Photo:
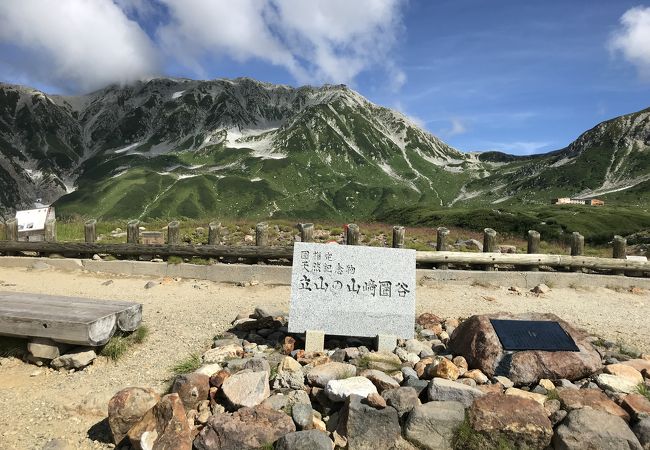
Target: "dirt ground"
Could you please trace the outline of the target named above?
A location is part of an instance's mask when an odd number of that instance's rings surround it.
[[[162,392],[166,389],[172,376],[170,368],[192,353],[199,353],[209,348],[213,336],[224,331],[238,313],[251,310],[257,305],[275,305],[288,308],[290,287],[261,285],[244,287],[193,280],[182,280],[148,289],[143,288],[150,278],[128,277],[112,277],[50,270],[38,271],[0,268],[0,290],[135,301],[144,304],[144,322],[150,329],[149,338],[116,363],[100,358],[86,370],[70,373],[41,368],[13,359],[3,359],[0,368],[0,450],[41,449],[53,438],[69,446],[52,447],[73,449],[112,448],[105,421],[107,402],[114,393],[127,386],[149,386]],[[508,291],[508,286],[454,286],[442,284],[417,288],[417,312],[432,312],[442,317],[465,317],[475,314],[501,311],[520,312],[551,312],[599,336],[624,343],[643,352],[650,352],[650,330],[647,313],[650,302],[650,292],[618,292],[603,288],[585,289],[553,289],[547,294],[539,296],[526,292],[519,294]],[[102,285],[108,278],[115,281],[109,286]]]

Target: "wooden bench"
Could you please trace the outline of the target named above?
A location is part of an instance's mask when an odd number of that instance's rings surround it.
[[[87,346],[99,346],[105,344],[113,335],[117,329],[127,332],[136,330],[142,321],[142,304],[129,302],[87,299],[83,298],[44,295],[40,294],[0,292],[0,335],[47,338],[57,342]]]

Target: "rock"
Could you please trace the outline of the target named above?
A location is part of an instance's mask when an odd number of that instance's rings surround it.
[[[506,389],[505,394],[507,395],[511,395],[532,400],[538,403],[543,406],[546,400],[547,400],[547,396],[545,395],[535,393],[526,391],[519,389],[513,387]]]
[[[276,375],[272,385],[274,389],[288,388],[293,389],[304,389],[304,375],[302,367],[293,357],[285,356],[280,362],[277,367]]]
[[[640,371],[629,365],[622,364],[618,363],[605,366],[604,371],[605,373],[621,377],[627,379],[632,383],[637,385],[643,382],[643,377],[640,372]]]
[[[334,447],[333,443],[328,436],[327,433],[317,430],[308,430],[289,433],[280,438],[275,445],[275,450],[332,450]]]
[[[254,408],[244,407],[231,414],[222,414],[211,416],[206,425],[196,438],[194,444],[195,450],[229,450],[250,450],[268,446],[289,433],[296,432],[293,420],[285,413],[258,406]]]
[[[405,348],[408,353],[413,353],[419,355],[423,351],[427,350],[431,351],[431,342],[426,342],[420,341],[416,339],[410,339],[406,341]]]
[[[292,408],[292,417],[296,425],[298,430],[307,430],[313,428],[313,409],[311,404],[295,404]]]
[[[353,377],[356,375],[356,366],[346,363],[330,362],[312,368],[307,374],[307,380],[312,386],[325,387],[330,380],[335,380]]]
[[[434,361],[432,357],[423,357],[419,362],[415,364],[414,369],[416,372],[417,376],[421,378],[425,376],[425,370],[426,372],[428,366],[432,364],[433,364]]]
[[[276,410],[291,411],[294,405],[300,404],[311,405],[311,402],[308,394],[303,390],[294,390],[296,391],[291,391],[287,394],[275,394],[271,396],[262,403],[262,406]]]
[[[627,412],[598,389],[580,389],[558,388],[557,392],[560,402],[565,410],[570,411],[587,407],[596,410],[603,411],[619,417],[627,421],[631,420]]]
[[[156,281],[150,281],[146,283],[144,287],[146,289],[150,289],[159,285],[160,285],[160,282]]]
[[[631,359],[620,363],[629,366],[635,369],[640,372],[644,370],[650,371],[650,359]]]
[[[506,389],[513,387],[514,387],[514,383],[508,378],[503,376],[495,376],[493,380],[500,384]]]
[[[271,371],[269,363],[265,358],[257,357],[248,360],[243,366],[243,370],[247,369],[256,372],[260,372],[264,371],[270,374]]]
[[[635,420],[641,420],[650,417],[650,400],[644,396],[639,394],[630,394],[625,397],[622,402],[622,406],[631,416]]]
[[[550,380],[546,379],[541,379],[538,384],[548,391],[551,391],[556,389],[556,387],[554,383]]]
[[[394,353],[372,352],[373,353],[368,353],[363,356],[363,361],[368,369],[380,370],[386,372],[393,372],[401,370],[402,363],[398,356]]]
[[[242,339],[240,339],[236,336],[229,333],[224,333],[226,334],[214,338],[212,348],[223,347],[229,345],[237,345],[242,346]]]
[[[381,393],[387,389],[394,389],[400,386],[398,382],[388,375],[381,371],[372,369],[368,369],[361,372],[360,376],[367,378],[376,386],[378,392]]]
[[[85,367],[92,363],[96,358],[97,356],[94,350],[89,350],[85,348],[78,347],[59,357],[51,361],[50,366],[56,369],[64,368],[67,369],[80,369]]]
[[[162,449],[177,450],[192,450],[192,439],[189,425],[182,402],[178,394],[173,393],[164,396],[154,407],[147,411],[142,420],[132,427],[128,432],[128,437],[131,444],[136,450]]]
[[[357,376],[338,380],[330,380],[327,384],[325,390],[328,398],[332,401],[337,402],[341,402],[346,400],[346,398],[353,394],[358,395],[364,398],[373,393],[378,393],[376,387],[369,379],[362,376]]]
[[[544,408],[546,413],[548,417],[550,417],[558,411],[561,410],[561,403],[559,400],[555,399],[548,399],[544,404]]]
[[[416,324],[421,326],[422,328],[429,329],[433,326],[439,325],[443,322],[441,318],[431,313],[424,313],[419,315],[416,319]]]
[[[213,387],[217,388],[221,388],[226,379],[230,377],[231,375],[230,371],[226,369],[221,369],[210,377],[210,386]]]
[[[406,379],[409,377],[413,377],[418,378],[417,372],[413,369],[410,367],[403,367],[401,370],[404,379]]]
[[[255,309],[253,314],[255,318],[260,319],[272,318],[274,319],[280,317],[284,318],[289,315],[285,310],[272,306],[257,306]]]
[[[514,254],[517,253],[517,247],[512,245],[499,245],[499,249],[500,253]]]
[[[257,406],[270,396],[269,379],[269,375],[266,371],[260,372],[242,371],[232,375],[224,381],[221,391],[230,404],[236,408]]]
[[[34,337],[30,339],[26,347],[33,357],[52,360],[58,357],[67,350],[71,346],[52,341],[51,339]]]
[[[644,418],[634,425],[632,429],[639,441],[643,449],[644,450],[650,450],[650,418]]]
[[[572,410],[557,428],[553,440],[555,450],[581,450],[586,448],[584,444],[589,443],[589,448],[615,450],[642,450],[639,441],[627,425],[624,420],[608,413],[587,408]]]
[[[604,389],[620,393],[633,393],[637,392],[637,383],[632,382],[629,378],[615,375],[606,374],[602,373],[597,376],[595,381],[601,389]]]
[[[217,373],[223,369],[220,364],[214,363],[212,364],[207,364],[202,366],[198,369],[193,372],[196,373],[206,375],[209,377]]]
[[[387,405],[386,400],[380,395],[375,393],[371,393],[367,396],[366,400],[367,404],[377,409],[382,409],[386,407],[387,407]]]
[[[209,399],[208,397],[210,386],[210,377],[204,374],[194,372],[193,373],[177,376],[170,391],[179,395],[185,409],[189,410],[196,409],[201,401]]]
[[[544,285],[543,283],[536,286],[532,289],[531,288],[531,292],[538,294],[545,294],[549,292],[550,292],[550,288],[545,284]]]
[[[400,388],[387,390],[382,392],[382,396],[386,401],[387,405],[396,409],[400,418],[407,414],[415,407],[421,404],[418,391],[411,387],[398,387]]]
[[[526,313],[515,315],[501,313],[499,314],[473,316],[461,323],[453,333],[448,345],[453,354],[464,356],[470,367],[479,369],[490,378],[496,375],[505,375],[517,385],[529,385],[538,383],[541,378],[578,380],[588,377],[602,369],[601,357],[588,340],[587,334],[574,328],[569,324],[552,314]],[[489,319],[534,320],[547,320],[558,321],[563,329],[571,336],[578,347],[580,352],[560,351],[555,352],[535,351],[520,351],[509,354],[507,364],[503,361],[506,355]]]
[[[476,398],[483,397],[484,393],[476,388],[470,387],[460,383],[440,378],[435,378],[429,383],[428,390],[428,396],[430,401],[456,401],[462,403],[465,407],[469,407]]]
[[[403,387],[409,387],[414,388],[420,397],[424,400],[428,395],[428,389],[430,381],[425,380],[420,380],[416,377],[408,377],[404,382]]]
[[[460,369],[464,369],[464,373],[468,370],[468,366],[467,362],[464,357],[460,356],[457,356],[452,359],[452,363],[457,367]]]
[[[483,252],[483,244],[479,241],[475,239],[468,239],[470,240],[461,241],[456,243],[468,249],[480,252]]]
[[[489,380],[489,379],[481,370],[477,369],[472,369],[474,370],[469,370],[463,374],[463,378],[466,378],[474,380],[477,384],[486,384]]]
[[[544,449],[550,444],[553,433],[552,425],[543,407],[538,403],[532,400],[511,395],[489,394],[477,399],[469,409],[468,413],[470,424],[474,430],[482,434],[486,440],[494,445],[501,437],[512,443],[516,448]]]
[[[373,450],[389,448],[402,437],[398,418],[397,411],[392,408],[376,409],[361,402],[363,398],[357,395],[352,395],[347,400],[340,417],[337,433],[347,438],[348,450]]]
[[[236,343],[225,345],[213,348],[209,350],[203,354],[202,359],[205,364],[222,363],[230,359],[235,358],[239,358],[244,355],[244,351],[241,345]]]
[[[283,354],[288,355],[289,355],[294,351],[296,340],[292,337],[287,335],[284,339],[282,349]]]
[[[457,366],[452,362],[445,358],[439,358],[438,361],[431,364],[425,369],[424,376],[423,378],[427,379],[431,379],[435,377],[442,378],[453,381],[457,380],[460,376],[460,372]]]
[[[462,403],[451,401],[435,401],[414,407],[409,415],[405,425],[405,436],[408,441],[415,444],[419,449],[444,450],[452,450],[452,441],[456,428],[465,420],[465,410]]]
[[[129,387],[117,392],[110,400],[108,404],[108,421],[113,437],[115,444],[120,444],[132,427],[143,418],[147,411],[159,402],[160,396],[152,389],[136,387]]]

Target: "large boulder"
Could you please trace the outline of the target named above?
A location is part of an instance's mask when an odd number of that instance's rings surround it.
[[[116,393],[110,400],[108,406],[108,420],[115,444],[120,444],[125,437],[130,429],[143,418],[145,414],[159,402],[160,397],[156,392],[151,389],[138,387],[128,387]]]
[[[255,372],[247,370],[233,374],[225,380],[221,388],[221,392],[228,401],[230,405],[236,408],[257,406],[270,396],[269,375],[267,371]]]
[[[347,400],[340,416],[337,430],[338,434],[347,438],[348,450],[374,450],[392,447],[401,437],[401,431],[397,411],[392,408],[376,409],[366,404],[364,399],[357,395],[351,395]]]
[[[587,408],[572,410],[563,422],[557,428],[553,440],[555,450],[582,450],[586,448],[614,450],[643,450],[638,439],[622,418],[604,412]],[[589,443],[589,447],[585,447],[585,443]]]
[[[505,439],[517,448],[538,449],[544,449],[550,444],[553,433],[552,424],[548,418],[543,406],[536,401],[516,396],[499,394],[489,394],[477,399],[469,409],[468,415],[471,427],[482,435],[488,444],[495,446],[499,441]]]
[[[232,414],[218,414],[210,417],[206,425],[194,441],[194,447],[198,450],[240,450],[255,449],[272,444],[285,435],[296,431],[293,421],[287,414],[260,406],[253,408],[242,408]]]
[[[307,449],[312,450],[333,450],[334,445],[326,433],[318,430],[309,430],[307,431],[300,431],[286,434],[278,440],[275,446],[275,450],[303,450]]]
[[[650,416],[641,420],[633,426],[633,430],[639,441],[643,449],[644,450],[650,450]]]
[[[418,392],[412,387],[407,386],[383,391],[381,395],[386,401],[387,405],[396,409],[400,418],[411,412],[412,409],[421,404]]]
[[[577,380],[587,377],[603,368],[600,356],[587,339],[588,335],[572,326],[553,314],[527,313],[515,315],[504,313],[488,315],[475,315],[461,323],[454,331],[448,344],[449,349],[455,354],[464,356],[470,368],[479,369],[489,376],[504,375],[518,385],[533,384],[544,378]],[[579,352],[563,351],[550,352],[544,351],[527,351],[505,352],[491,323],[489,319],[532,320],[558,321],[561,326],[573,339],[579,349]]]
[[[192,450],[192,439],[191,432],[182,402],[178,394],[174,393],[163,396],[159,403],[149,410],[141,420],[129,430],[128,437],[132,447],[136,450]]]
[[[456,429],[465,420],[465,410],[464,405],[458,402],[450,401],[434,402],[436,401],[415,407],[409,415],[405,425],[405,435],[407,440],[422,449],[439,450],[452,450],[452,440]]]

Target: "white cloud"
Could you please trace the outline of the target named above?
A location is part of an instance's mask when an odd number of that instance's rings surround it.
[[[365,70],[374,67],[383,67],[392,87],[399,88],[405,81],[405,75],[390,57],[401,28],[400,9],[405,0],[239,0],[233,3],[222,0],[161,0],[169,10],[171,21],[159,29],[158,33],[163,49],[199,74],[204,74],[205,69],[201,59],[227,56],[239,61],[258,59],[286,68],[299,83],[335,82],[352,84],[355,78]]]
[[[486,151],[496,151],[521,155],[530,155],[546,151],[552,143],[551,142],[535,141],[516,141],[514,142],[490,142],[484,146],[491,150],[483,150]]]
[[[151,42],[136,22],[130,21],[119,7],[109,0],[3,0],[0,4],[0,42],[15,47],[21,56],[11,63],[11,70],[26,73],[32,81],[45,83],[69,90],[89,90],[101,87],[113,82],[128,82],[154,73],[157,67],[156,52]]]
[[[626,11],[620,19],[621,27],[612,37],[609,43],[610,49],[616,52],[620,52],[626,60],[636,66],[642,77],[650,78],[650,7],[635,7]]]
[[[455,118],[451,120],[451,127],[447,132],[447,136],[453,136],[465,133],[467,130],[465,124],[459,119]]]

